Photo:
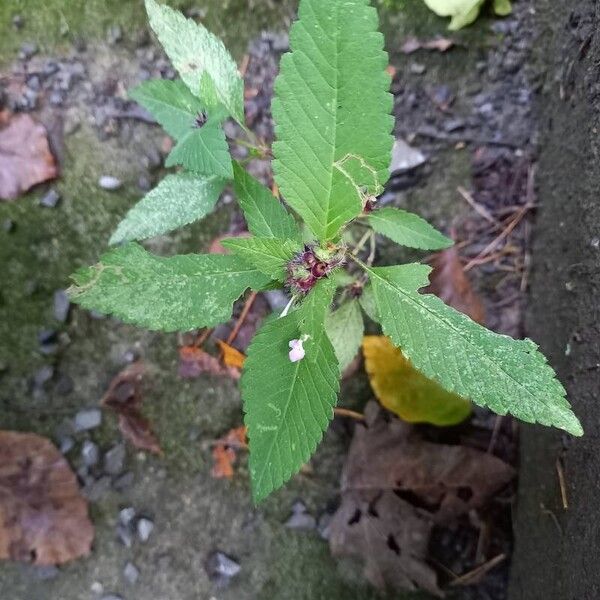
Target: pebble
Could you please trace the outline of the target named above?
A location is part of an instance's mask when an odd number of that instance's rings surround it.
[[[73,438],[69,436],[65,436],[59,440],[61,454],[67,454],[74,447],[75,443]]]
[[[74,424],[76,432],[80,432],[90,430],[99,427],[102,422],[102,414],[100,409],[94,408],[84,409],[78,412],[75,416]]]
[[[126,507],[119,512],[119,521],[123,526],[128,526],[132,523],[136,516],[136,510],[132,507]]]
[[[93,593],[98,594],[102,594],[104,590],[104,586],[99,582],[95,580],[90,587],[90,589]]]
[[[117,478],[113,482],[113,488],[117,491],[121,492],[128,488],[132,486],[134,482],[134,474],[131,472],[127,472]]]
[[[110,490],[111,486],[111,480],[109,476],[104,476],[99,479],[94,481],[90,484],[84,487],[83,492],[90,502],[97,502],[103,498]]]
[[[154,528],[154,523],[150,520],[146,518],[140,518],[137,523],[137,533],[138,537],[141,542],[147,542]]]
[[[119,540],[125,547],[130,548],[133,543],[133,536],[132,532],[129,527],[124,525],[120,523],[117,526],[116,532]]]
[[[142,191],[146,192],[150,190],[152,187],[152,183],[149,177],[145,175],[141,175],[138,179],[138,188]]]
[[[140,573],[139,569],[132,563],[128,562],[125,566],[123,571],[123,575],[126,581],[131,585],[135,585],[139,579]]]
[[[321,514],[318,520],[317,529],[321,538],[325,540],[328,540],[330,536],[331,524],[333,520],[333,514],[329,512],[325,512]]]
[[[126,453],[124,444],[117,444],[107,451],[104,457],[104,470],[107,474],[114,475],[118,475],[123,471]]]
[[[63,94],[57,91],[55,91],[50,94],[49,100],[52,105],[56,106],[60,106],[64,103],[64,99]]]
[[[15,222],[11,219],[5,219],[2,223],[2,227],[3,231],[7,233],[11,233],[15,228]]]
[[[86,440],[83,445],[81,451],[81,456],[84,464],[89,467],[94,466],[99,462],[100,452],[98,446],[93,442],[89,440]]]
[[[412,62],[410,65],[410,72],[413,74],[419,75],[423,75],[426,71],[426,67],[424,64],[420,63]]]
[[[221,551],[217,551],[210,554],[207,559],[205,565],[205,569],[209,578],[214,582],[221,585],[225,585],[230,582],[228,581],[240,572],[241,568],[241,565]]]
[[[58,204],[61,199],[60,195],[55,189],[51,189],[40,199],[40,205],[47,208],[55,208]]]
[[[63,323],[67,321],[70,310],[71,304],[67,294],[65,290],[55,290],[53,297],[53,310],[54,318],[58,321]]]
[[[20,15],[18,14],[13,16],[12,20],[12,24],[14,28],[18,30],[23,28],[24,24],[24,18]]]
[[[316,527],[316,520],[308,511],[303,502],[297,500],[292,507],[292,514],[286,522],[285,527],[292,529],[298,529],[311,530]]]
[[[36,43],[32,42],[26,42],[21,45],[18,56],[22,60],[27,60],[34,56],[38,51],[39,49]]]
[[[50,365],[45,365],[37,370],[33,378],[35,388],[36,387],[43,387],[46,383],[50,381],[54,375],[54,367]]]
[[[122,187],[122,182],[118,178],[108,175],[104,175],[99,178],[98,183],[99,187],[105,190],[112,191],[116,191]]]

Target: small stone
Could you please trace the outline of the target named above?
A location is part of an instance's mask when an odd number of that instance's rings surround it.
[[[123,575],[126,581],[131,585],[135,585],[139,579],[140,573],[139,569],[132,563],[128,562],[125,566],[123,571]]]
[[[54,375],[54,367],[50,365],[45,365],[37,370],[35,374],[33,379],[35,387],[42,387],[51,380]]]
[[[119,521],[123,526],[128,526],[132,523],[136,516],[136,510],[132,507],[126,507],[119,512]]]
[[[88,485],[85,486],[82,491],[87,498],[90,502],[97,502],[101,500],[110,490],[111,486],[111,480],[109,476],[104,476]]]
[[[74,447],[75,443],[73,438],[69,436],[64,436],[60,441],[60,450],[61,454],[65,455],[66,454]]]
[[[33,75],[27,78],[27,85],[30,89],[35,91],[39,91],[41,87],[41,84],[40,79],[38,75]]]
[[[398,172],[405,172],[414,169],[426,162],[425,156],[418,149],[414,148],[401,138],[397,138],[394,143],[392,151],[392,156],[389,170],[391,174]]]
[[[39,49],[36,43],[32,42],[26,42],[21,45],[18,56],[22,60],[27,60],[34,56],[38,51]]]
[[[49,100],[52,105],[57,106],[62,106],[64,102],[64,98],[62,94],[57,91],[55,91],[50,94]]]
[[[107,451],[104,457],[104,470],[107,474],[114,475],[118,475],[123,471],[126,454],[126,452],[124,444],[117,444]]]
[[[91,592],[97,594],[102,594],[104,590],[104,587],[100,582],[96,581],[95,583],[94,581],[90,587]]]
[[[410,65],[410,71],[412,74],[419,75],[423,75],[426,71],[426,65],[425,65],[421,63],[412,62]]]
[[[137,525],[137,533],[138,537],[141,542],[147,542],[154,528],[154,523],[150,520],[143,517],[138,520]]]
[[[305,505],[300,501],[296,501],[292,507],[292,514],[286,522],[285,527],[292,529],[301,529],[310,530],[316,528],[316,520],[308,511]]]
[[[86,440],[83,445],[81,451],[81,456],[84,463],[86,465],[89,467],[94,466],[98,463],[99,459],[100,453],[98,446],[93,442],[89,440]]]
[[[113,488],[117,491],[121,492],[132,486],[134,482],[134,475],[132,472],[128,472],[116,478],[113,482]]]
[[[110,191],[116,191],[122,187],[122,182],[118,178],[108,175],[104,175],[99,178],[98,183],[99,187],[105,190]]]
[[[324,512],[318,519],[317,529],[321,538],[325,540],[329,540],[330,534],[331,525],[333,518],[333,514],[329,512]]]
[[[8,219],[3,220],[2,225],[2,230],[7,233],[11,233],[15,228],[15,222],[11,219],[6,218]]]
[[[231,578],[238,574],[240,572],[241,568],[240,564],[219,550],[209,555],[205,563],[205,569],[210,580],[218,585],[223,586],[228,584]]]
[[[129,527],[122,524],[118,524],[116,530],[117,536],[120,542],[127,548],[131,548],[133,544],[133,533]]]
[[[56,330],[49,329],[45,329],[39,331],[37,336],[39,344],[42,345],[50,344],[55,342],[57,338],[57,334]]]
[[[94,408],[84,409],[76,414],[74,422],[76,432],[80,432],[90,430],[99,427],[102,421],[102,414],[100,409]]]
[[[50,189],[40,200],[40,205],[47,208],[55,208],[58,204],[61,198],[60,194],[54,189]]]
[[[149,191],[152,187],[152,183],[149,177],[145,175],[141,175],[138,179],[138,187],[141,191],[145,191],[145,192]]]
[[[591,241],[591,246],[596,249],[599,249],[600,247],[600,238],[598,237],[594,237]]]
[[[121,41],[123,37],[123,33],[121,27],[118,25],[113,25],[108,28],[106,39],[109,45],[115,45]]]
[[[17,30],[21,30],[24,25],[24,19],[21,15],[17,14],[12,17],[12,26]]]
[[[53,313],[54,311],[54,318],[58,321],[63,323],[67,321],[70,310],[71,304],[67,294],[65,290],[58,290],[54,292],[53,300],[54,306]]]
[[[51,60],[47,62],[44,66],[42,70],[42,74],[46,77],[52,76],[60,70],[60,66],[56,62]]]

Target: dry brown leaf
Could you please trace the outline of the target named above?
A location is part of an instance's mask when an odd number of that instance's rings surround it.
[[[444,523],[483,505],[514,477],[514,469],[496,457],[467,447],[436,444],[422,440],[410,426],[387,413],[373,401],[366,406],[364,423],[358,423],[342,475],[342,504],[332,521],[330,542],[333,554],[359,556],[365,561],[365,574],[378,588],[388,585],[410,590],[417,586],[439,595],[435,573],[424,563],[432,523]],[[372,552],[370,544],[378,550]]]
[[[417,37],[408,37],[400,49],[405,54],[411,54],[421,49],[432,50],[438,51],[443,53],[454,47],[454,41],[447,38],[440,37],[429,40],[420,41]]]
[[[37,123],[27,114],[11,114],[6,111],[0,111],[0,200],[13,200],[37,184],[56,178],[58,173],[56,162],[50,150],[46,131],[43,125]]]
[[[54,565],[63,564],[89,554],[94,537],[94,527],[89,519],[87,502],[82,496],[75,476],[65,459],[49,440],[35,434],[0,431],[0,558],[28,562],[38,565]]]
[[[218,440],[212,451],[214,464],[210,474],[215,478],[232,478],[234,474],[233,467],[237,458],[236,450],[247,448],[247,428],[242,426],[231,430],[224,436]]]
[[[426,293],[431,293],[436,295],[448,305],[465,314],[478,323],[485,324],[485,311],[482,300],[474,290],[468,278],[465,273],[456,247],[452,247],[434,255],[430,262],[433,268],[429,286],[422,291]]]
[[[240,377],[240,372],[238,368],[227,366],[223,366],[218,359],[205,351],[201,348],[194,346],[183,346],[179,348],[180,363],[179,366],[179,373],[180,377],[189,379],[196,378],[203,374],[209,374],[219,376],[227,376],[237,381]]]
[[[231,367],[240,369],[243,367],[246,356],[240,352],[235,348],[231,346],[225,342],[221,340],[217,340],[217,343],[222,352],[223,356],[222,360],[226,367]]]
[[[111,409],[118,414],[120,430],[125,439],[138,449],[161,455],[163,451],[148,419],[143,416],[141,412],[142,401],[141,390],[141,383],[144,372],[143,364],[138,361],[127,367],[114,378],[101,401],[101,405]]]

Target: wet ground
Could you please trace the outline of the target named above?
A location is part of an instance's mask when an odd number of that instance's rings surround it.
[[[334,560],[318,528],[292,529],[285,525],[298,499],[321,526],[337,503],[339,473],[350,438],[348,423],[335,421],[309,469],[257,509],[251,505],[244,459],[232,481],[212,479],[210,442],[241,423],[240,397],[234,381],[207,375],[191,381],[178,377],[178,336],[147,333],[72,307],[66,315],[60,291],[68,285],[68,275],[80,265],[94,263],[122,214],[162,176],[165,136],[126,102],[126,89],[148,77],[174,75],[146,30],[141,2],[47,2],[42,10],[36,2],[10,0],[0,5],[0,21],[9,33],[0,40],[0,84],[13,108],[33,112],[46,126],[61,167],[61,179],[12,203],[0,203],[0,259],[2,282],[0,300],[0,427],[46,434],[62,447],[90,494],[97,535],[92,556],[59,570],[0,565],[0,596],[16,600],[79,600],[116,594],[125,600],[220,598],[261,599],[378,598],[352,566]],[[500,233],[473,203],[495,219],[510,215],[531,200],[533,142],[530,104],[534,77],[525,65],[532,40],[528,1],[519,2],[517,16],[501,21],[483,19],[474,29],[453,37],[458,45],[446,53],[419,51],[407,56],[400,49],[411,34],[426,39],[445,34],[445,24],[419,8],[407,15],[384,13],[384,27],[395,68],[396,132],[423,154],[424,163],[395,177],[381,201],[417,211],[446,231],[454,231],[466,261],[475,261],[470,272],[486,303],[489,327],[513,334],[520,334],[523,293],[527,283],[529,209],[506,239],[481,255]],[[248,97],[247,111],[257,132],[270,135],[270,89],[280,54],[287,48],[286,32],[293,4],[264,0],[180,3],[226,39],[238,59],[248,52],[247,86],[256,91]],[[72,430],[72,419],[90,417],[112,379],[125,365],[138,358],[145,362],[144,411],[153,424],[164,448],[164,458],[150,457],[129,448],[120,459],[120,437],[112,415],[104,413],[101,424],[80,433]],[[213,215],[175,235],[152,240],[152,250],[163,253],[205,250],[213,239],[240,223],[226,195]],[[469,568],[468,547],[459,533],[440,532],[435,558],[459,573]],[[515,454],[512,423],[478,415],[484,447],[495,430],[498,452],[510,459]],[[460,598],[504,598],[507,562],[481,587],[460,592]],[[343,405],[360,408],[371,394],[364,376],[359,375],[344,385]],[[154,526],[148,536],[124,532],[120,510],[130,507]],[[511,549],[510,510],[502,498],[496,542],[502,551]],[[87,440],[100,448],[99,464],[85,465],[81,452]],[[116,177],[123,184],[114,192],[98,185],[102,176]],[[47,207],[40,201],[51,188],[61,196],[55,207]],[[379,260],[406,258],[383,244]],[[458,186],[472,193],[471,203],[458,193]],[[233,574],[219,577],[214,564]],[[106,454],[119,460],[106,469]],[[218,551],[235,561],[228,564]]]

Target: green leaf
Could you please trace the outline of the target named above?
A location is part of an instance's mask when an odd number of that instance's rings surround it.
[[[575,435],[582,435],[583,431],[566,398],[566,392],[543,356],[531,340],[517,340],[491,332],[445,304],[436,296],[419,294],[417,290],[427,285],[430,267],[417,264],[373,268],[368,270],[371,277],[376,302],[384,331],[424,375],[436,380],[447,389],[503,415],[510,413],[521,420],[561,428]]]
[[[238,163],[234,161],[233,165],[235,192],[251,233],[258,237],[273,237],[282,239],[301,240],[300,230],[293,217],[286,211],[284,207],[271,192],[268,188],[263,185],[253,177]]]
[[[165,258],[152,255],[134,242],[113,250],[103,256],[98,264],[81,269],[72,276],[75,283],[69,290],[70,299],[85,308],[116,316],[123,321],[153,330],[182,331],[213,326],[228,320],[231,315],[233,302],[248,288],[261,289],[269,283],[269,278],[235,256],[217,255],[183,255]]]
[[[342,305],[338,310],[329,314],[326,319],[326,332],[334,348],[339,364],[340,371],[343,373],[353,360],[359,351],[364,333],[364,326],[363,319],[359,304],[357,300],[352,300]]]
[[[191,93],[183,81],[179,80],[174,81],[155,79],[143,83],[129,92],[130,97],[149,111],[168,134],[176,139],[180,139],[193,128],[198,114],[204,111],[205,107],[196,96]]]
[[[110,244],[116,244],[124,241],[139,240],[166,233],[202,218],[212,211],[225,185],[225,181],[217,177],[202,178],[190,173],[181,173],[173,175],[168,175],[151,191],[128,212],[115,231],[110,240]]]
[[[502,16],[506,16],[512,13],[512,8],[510,0],[494,0],[494,10],[497,15]]]
[[[368,317],[375,322],[379,324],[380,319],[373,291],[373,286],[370,284],[364,287],[362,294],[359,299],[359,302],[363,310]]]
[[[398,244],[412,248],[427,250],[437,250],[447,248],[453,245],[453,241],[439,232],[426,221],[417,215],[403,210],[387,207],[371,213],[368,218],[369,223],[375,231],[389,238]]]
[[[299,20],[293,26],[290,33],[291,52],[282,57],[272,108],[278,141],[273,144],[275,178],[286,201],[305,221],[320,241],[332,239],[343,224],[360,214],[366,195],[379,194],[388,178],[392,144],[392,96],[388,93],[390,78],[386,71],[389,59],[383,48],[383,35],[377,31],[378,23],[376,10],[368,4],[368,0],[303,0],[299,7]]]
[[[242,394],[250,448],[249,464],[254,501],[258,503],[282,485],[306,463],[315,450],[333,414],[339,388],[339,371],[334,351],[326,335],[322,335],[323,321],[309,319],[306,308],[302,307],[287,316],[269,322],[260,329],[250,345],[241,381]],[[289,341],[301,338],[303,331],[312,336],[315,343],[309,346],[305,344],[306,357],[293,364],[289,358]]]
[[[181,165],[188,170],[200,175],[211,176],[217,176],[227,179],[233,178],[232,162],[224,132],[219,122],[210,117],[204,126],[190,129],[180,140],[170,153],[165,162],[166,167]]]
[[[283,240],[275,238],[262,238],[258,237],[242,238],[228,238],[221,242],[224,247],[232,250],[235,254],[273,279],[280,281],[285,281],[287,263],[301,250],[300,243],[290,240]]]
[[[209,109],[221,105],[240,123],[244,122],[243,82],[235,62],[220,39],[211,33],[204,27],[165,5],[160,5],[154,0],[144,0],[151,26],[159,39],[171,61],[192,93],[200,98]]]

